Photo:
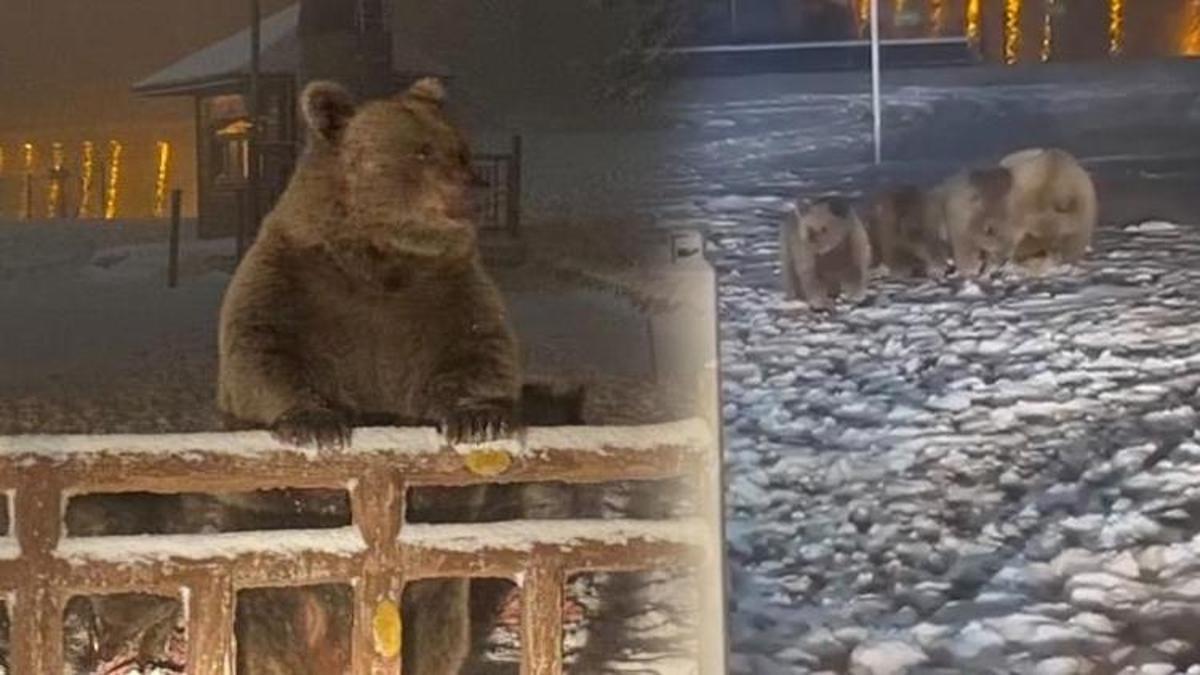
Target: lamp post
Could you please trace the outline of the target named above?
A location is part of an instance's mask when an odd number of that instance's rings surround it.
[[[248,169],[247,173],[246,206],[243,217],[239,218],[238,253],[239,260],[244,253],[250,236],[258,226],[260,215],[260,166],[261,162],[259,143],[260,111],[260,0],[249,0],[250,26],[250,61],[247,100],[247,111],[250,122],[247,139]]]
[[[881,164],[882,155],[881,122],[880,67],[879,13],[878,0],[871,0],[870,13],[871,65],[872,73],[872,98],[873,120],[874,160],[876,165]]]

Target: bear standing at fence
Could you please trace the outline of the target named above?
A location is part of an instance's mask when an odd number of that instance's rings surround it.
[[[352,425],[364,418],[437,423],[453,441],[485,440],[506,434],[511,426],[520,385],[516,345],[498,290],[480,262],[473,224],[467,219],[467,191],[471,176],[467,144],[445,114],[441,84],[427,78],[396,98],[355,105],[347,91],[334,83],[316,82],[304,89],[301,104],[310,133],[308,146],[289,184],[236,273],[225,298],[220,319],[218,405],[236,423],[264,426],[286,442],[335,450],[349,443]],[[469,647],[466,580],[431,582],[405,596],[405,671],[420,675],[457,673]],[[472,504],[439,504],[437,493],[411,498],[407,514],[419,520],[422,512],[478,508],[478,495],[461,497]]]

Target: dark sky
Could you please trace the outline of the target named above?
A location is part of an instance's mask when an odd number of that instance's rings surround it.
[[[128,85],[196,49],[228,35],[247,24],[248,0],[0,0],[0,136],[39,133],[67,128],[112,128],[137,120],[152,123],[189,115],[189,102],[150,102],[130,96]],[[291,4],[291,0],[260,0],[265,15]]]

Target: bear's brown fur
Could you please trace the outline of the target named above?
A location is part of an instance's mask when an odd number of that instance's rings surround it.
[[[1013,184],[1012,173],[1001,167],[967,169],[952,175],[932,190],[930,194],[929,227],[941,233],[949,241],[958,274],[973,278],[985,269],[1003,264],[1008,258],[1013,235],[1010,218],[1010,196]]]
[[[220,317],[218,405],[235,424],[266,427],[285,442],[336,449],[349,443],[352,426],[361,420],[388,419],[440,425],[452,441],[489,439],[509,432],[520,387],[516,345],[499,292],[480,262],[473,224],[467,218],[467,188],[471,179],[467,143],[444,113],[442,87],[434,80],[421,80],[397,98],[355,105],[345,88],[325,81],[307,85],[300,101],[310,131],[308,145],[288,185],[235,274],[224,299]],[[405,671],[421,675],[458,673],[469,645],[466,580],[425,582],[405,601]],[[460,509],[477,513],[482,496],[477,490],[445,505],[443,493],[431,490],[410,499],[409,515]]]
[[[384,415],[443,424],[454,438],[480,438],[509,424],[519,387],[516,347],[499,293],[479,261],[473,225],[464,216],[469,170],[466,142],[444,115],[437,85],[423,80],[399,98],[369,102],[356,108],[345,90],[329,82],[308,85],[301,101],[312,136],[290,182],[234,276],[223,302],[220,321],[218,402],[222,411],[237,420],[268,427],[287,441],[337,446],[346,442],[355,415]]]
[[[785,297],[791,299],[802,298],[815,308],[828,308],[842,292],[852,301],[860,300],[865,292],[872,255],[868,234],[849,202],[839,197],[828,197],[817,200],[806,208],[796,205],[793,220],[781,226],[780,248],[781,264]]]
[[[944,276],[949,254],[947,245],[937,227],[937,223],[928,217],[928,200],[924,191],[916,186],[906,185],[880,193],[869,200],[866,211],[866,222],[870,239],[874,265],[886,267],[892,276],[920,276],[938,278]]]
[[[1014,230],[1011,256],[1013,260],[1027,266],[1077,262],[1084,256],[1091,242],[1098,218],[1098,202],[1094,184],[1089,174],[1071,154],[1057,148],[1031,148],[1010,154],[1000,161],[1000,166],[1009,170],[1013,177],[1013,188],[1009,206]]]

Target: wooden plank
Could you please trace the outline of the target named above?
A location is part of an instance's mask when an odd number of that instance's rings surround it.
[[[536,555],[524,577],[522,588],[522,615],[521,636],[522,660],[521,675],[561,675],[563,667],[562,649],[563,627],[564,571],[553,551],[545,551]]]
[[[60,537],[61,517],[61,484],[52,470],[44,467],[34,467],[20,475],[21,484],[15,493],[13,521],[15,533],[21,552],[20,565],[14,565],[15,576],[9,581],[16,586],[16,605],[11,616],[13,632],[13,667],[15,673],[62,673],[62,609],[52,589],[56,580],[51,573],[51,553]]]
[[[219,566],[212,566],[190,577],[186,611],[188,648],[188,675],[232,675],[235,658],[234,644],[235,590],[230,574]]]
[[[708,445],[707,424],[694,420],[682,422],[638,427],[594,427],[530,429],[523,440],[505,444],[512,455],[511,468],[497,476],[481,476],[466,469],[463,453],[440,446],[437,435],[429,429],[365,429],[356,431],[354,449],[340,453],[301,452],[278,443],[262,432],[243,432],[149,436],[54,436],[0,437],[0,477],[20,476],[39,467],[52,468],[57,479],[75,493],[148,490],[160,492],[209,491],[240,491],[278,487],[342,488],[374,467],[387,466],[404,475],[411,484],[456,486],[482,483],[534,481],[597,482],[667,478],[687,473],[704,464]],[[10,487],[8,478],[0,478],[0,490]]]
[[[355,616],[352,641],[352,672],[376,675],[393,675],[400,671],[402,652],[398,649],[400,635],[376,635],[376,613],[383,603],[392,603],[398,612],[403,580],[398,562],[399,550],[395,544],[403,515],[403,505],[406,487],[397,472],[389,467],[382,467],[370,472],[357,482],[351,494],[353,519],[367,545],[368,552],[365,558],[360,582],[355,589]],[[385,621],[379,628],[385,630],[400,629],[399,623],[392,625]]]

